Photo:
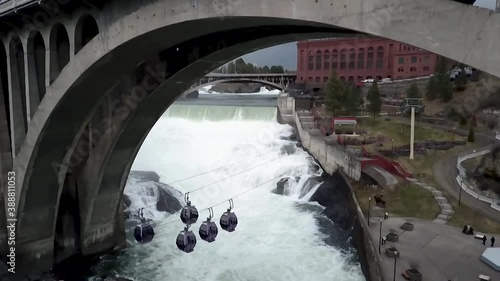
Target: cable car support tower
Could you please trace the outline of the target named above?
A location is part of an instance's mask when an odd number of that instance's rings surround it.
[[[414,158],[414,141],[415,133],[414,135],[415,129],[415,115],[416,113],[420,113],[424,111],[425,107],[423,104],[423,99],[419,98],[405,98],[403,103],[400,108],[403,115],[404,114],[410,113],[411,114],[410,145],[410,154],[409,159],[413,160]]]

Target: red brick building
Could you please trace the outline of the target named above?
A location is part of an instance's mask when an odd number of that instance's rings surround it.
[[[358,82],[365,79],[376,79],[389,78],[397,80],[425,76],[434,73],[437,55],[421,49],[387,39],[379,38],[340,38],[336,39],[328,39],[301,41],[297,43],[298,54],[297,63],[297,82],[320,86],[326,82],[334,70],[342,81]]]

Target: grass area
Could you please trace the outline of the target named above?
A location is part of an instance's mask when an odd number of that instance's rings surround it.
[[[395,120],[387,121],[383,120],[386,119],[381,117],[377,119],[369,118],[361,118],[357,128],[358,132],[362,130],[366,132],[366,137],[383,137],[383,147],[379,148],[387,150],[392,148],[392,140],[394,140],[394,147],[408,145],[410,138],[410,126],[407,124],[401,123]],[[457,135],[453,136],[453,133],[431,128],[426,126],[421,126],[416,123],[415,134],[415,142],[420,142],[430,140],[442,141],[463,140],[464,138]],[[374,144],[366,146],[367,150],[375,152],[377,148]]]
[[[432,193],[412,183],[401,183],[396,185],[393,190],[384,190],[383,192],[386,203],[386,210],[391,216],[406,217],[412,217],[427,220],[433,220],[440,212],[440,208],[433,197]],[[355,193],[361,208],[365,214],[367,214],[368,208],[368,198],[372,197],[372,207],[375,203],[373,198],[376,194],[376,191],[369,188],[359,188],[359,184]]]
[[[417,176],[433,177],[433,164],[442,159],[451,155],[457,155],[470,148],[479,145],[472,143],[468,143],[462,146],[457,146],[451,150],[441,151],[435,150],[431,150],[425,155],[415,155],[415,159],[411,160],[407,157],[399,157],[394,159],[397,161],[411,173]]]

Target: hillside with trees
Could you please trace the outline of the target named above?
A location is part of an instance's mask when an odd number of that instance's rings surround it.
[[[247,63],[241,58],[238,59],[227,64],[213,71],[213,72],[218,73],[225,73],[234,74],[238,73],[247,74],[270,73],[288,73],[291,71],[286,70],[280,65],[276,65],[268,66],[266,65],[262,67],[256,66],[251,63]]]

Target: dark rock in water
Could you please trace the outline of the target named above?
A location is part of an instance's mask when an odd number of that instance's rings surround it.
[[[312,173],[316,173],[321,169],[320,165],[319,165],[316,163],[310,163],[309,166],[309,171]]]
[[[131,204],[132,203],[129,197],[125,194],[123,194],[123,199],[122,199],[124,204],[125,204],[126,207],[129,207]]]
[[[283,195],[284,195],[285,187],[286,186],[288,185],[289,178],[283,178],[276,184],[277,186],[272,192],[276,194]]]
[[[289,144],[287,145],[283,145],[285,146],[281,147],[280,154],[283,155],[288,154],[286,155],[291,155],[295,153],[296,151],[295,146],[293,144]]]
[[[158,211],[165,211],[170,213],[174,213],[182,209],[182,205],[180,200],[182,199],[182,193],[170,186],[163,183],[159,182],[160,177],[157,173],[150,171],[130,171],[130,177],[136,180],[141,183],[147,183],[147,188],[145,189],[145,193],[150,196],[153,196],[154,194],[158,194],[158,201],[156,205]],[[124,203],[129,207],[132,203],[129,197],[124,195]],[[135,217],[136,214],[125,213],[126,218]],[[127,198],[128,202],[126,200]]]
[[[150,171],[131,171],[129,177],[132,177],[140,181],[141,182],[146,182],[150,181],[155,182],[159,182],[160,177],[159,176],[156,172]]]
[[[183,195],[180,192],[169,186],[165,184],[160,183],[156,183],[157,188],[159,193],[158,197],[158,201],[156,205],[158,211],[164,211],[168,212],[172,214],[182,209],[182,206],[178,198]]]
[[[296,135],[294,134],[292,134],[288,136],[280,136],[281,141],[282,140],[285,140],[296,141],[297,139]]]
[[[297,142],[296,145],[297,147],[301,148],[302,147],[302,143],[301,142]]]
[[[199,93],[197,90],[193,92],[186,95],[185,98],[197,98],[199,97]]]
[[[353,225],[355,217],[354,211],[350,209],[349,202],[350,190],[343,178],[339,173],[335,173],[331,176],[323,178],[323,182],[309,201],[316,202],[325,207],[323,214],[343,229],[348,229]]]

